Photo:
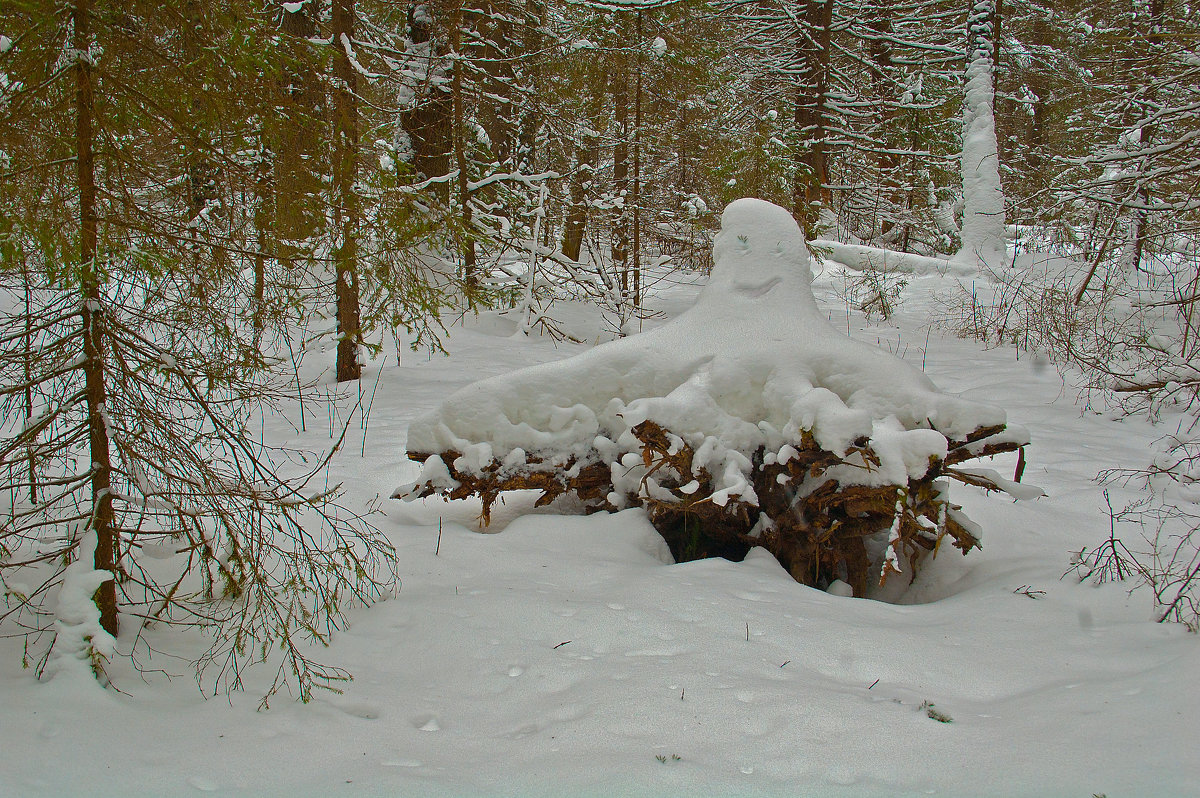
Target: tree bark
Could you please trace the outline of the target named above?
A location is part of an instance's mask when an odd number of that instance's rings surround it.
[[[466,151],[466,137],[462,55],[460,51],[461,37],[462,11],[461,6],[453,18],[451,34],[452,79],[453,138],[457,175],[456,183],[461,217],[461,247],[463,266],[464,289],[469,307],[474,310],[478,285],[475,244],[473,230],[473,218]]]
[[[543,124],[542,113],[536,101],[524,103],[519,115],[515,164],[518,171],[530,174],[536,170],[537,159],[537,140]],[[522,52],[526,54],[540,53],[543,47],[547,8],[544,0],[527,0],[525,8],[526,17],[522,37]],[[542,91],[542,59],[535,56],[527,72],[527,81],[536,93]]]
[[[106,395],[104,353],[106,339],[97,259],[98,245],[94,143],[94,125],[95,103],[93,66],[91,60],[91,0],[77,0],[72,9],[72,47],[75,51],[76,115],[75,137],[77,190],[80,213],[80,284],[83,302],[81,314],[84,356],[85,401],[87,406],[92,492],[92,511],[88,524],[97,534],[93,568],[114,573],[114,578],[103,581],[93,597],[100,612],[101,626],[115,637],[118,631],[116,587],[116,536],[111,479],[112,469],[108,428],[106,422]]]
[[[479,121],[490,141],[492,154],[502,169],[513,169],[517,146],[516,93],[514,89],[515,74],[512,61],[518,50],[513,38],[512,18],[515,12],[514,3],[509,0],[483,0],[479,11],[470,14],[477,22],[473,25],[478,45],[472,48],[479,57],[471,59],[476,69],[483,72],[478,78],[483,97],[477,109]]]
[[[1148,110],[1157,106],[1159,62],[1165,35],[1165,0],[1151,0],[1149,26],[1147,41],[1150,56],[1148,73],[1142,82],[1144,89],[1144,104]],[[1139,183],[1136,193],[1138,207],[1134,209],[1133,228],[1133,251],[1130,265],[1134,270],[1139,269],[1146,250],[1147,230],[1147,210],[1150,200],[1149,184],[1147,178],[1139,177]],[[1157,123],[1153,119],[1142,126],[1139,145],[1144,151],[1151,146],[1158,127]],[[1139,160],[1139,173],[1150,167],[1148,155]]]
[[[643,83],[642,48],[642,32],[643,12],[638,10],[636,20],[635,46],[636,50],[636,68],[633,141],[634,150],[633,155],[632,220],[632,301],[635,308],[640,306],[641,292],[641,176],[642,154],[641,140]]]
[[[338,382],[358,380],[362,374],[358,355],[361,333],[358,257],[358,234],[360,211],[355,185],[358,169],[359,139],[357,97],[357,73],[350,59],[354,40],[355,0],[334,0],[332,11],[332,36],[335,55],[333,65],[335,78],[334,101],[335,124],[333,170],[335,197],[335,224],[340,240],[334,251],[338,340],[336,360],[336,378]]]
[[[306,39],[316,36],[317,0],[310,0],[294,11],[283,9],[281,29],[288,44],[287,71],[281,91],[280,134],[276,147],[276,210],[274,216],[279,237],[286,240],[305,240],[314,236],[323,222],[317,198],[323,190],[318,167],[319,149],[317,136],[324,98]]]
[[[999,158],[995,127],[994,100],[994,74],[992,66],[992,26],[994,19],[994,3],[990,0],[970,0],[967,17],[967,51],[963,115],[961,164],[964,206],[961,233],[962,244],[956,262],[1001,269],[1007,261],[1004,200],[999,175]]]
[[[800,33],[799,54],[800,71],[795,92],[795,127],[803,144],[793,182],[793,213],[806,231],[810,231],[818,218],[820,205],[828,205],[830,200],[826,146],[826,115],[830,41],[834,0],[806,0],[803,5],[804,24]]]
[[[890,2],[875,2],[870,7],[872,34],[868,48],[872,63],[870,71],[875,96],[879,102],[879,150],[877,154],[877,166],[880,177],[880,189],[886,201],[886,207],[879,223],[880,236],[887,236],[896,225],[892,213],[904,203],[897,175],[900,160],[891,151],[889,139],[891,124],[896,114],[895,98],[889,95],[894,87],[892,76],[894,70],[892,45],[887,39],[893,32]]]
[[[575,261],[579,260],[587,222],[587,202],[589,189],[595,178],[595,165],[599,159],[600,139],[597,133],[586,125],[581,132],[576,155],[577,166],[570,182],[570,196],[562,247],[563,254]]]
[[[1027,84],[1034,96],[1032,113],[1028,115],[1026,161],[1031,170],[1035,173],[1038,187],[1042,187],[1048,183],[1042,172],[1044,166],[1047,141],[1045,127],[1047,123],[1047,104],[1050,91],[1047,72],[1049,64],[1040,63],[1041,55],[1050,43],[1050,29],[1042,10],[1035,10],[1031,33],[1031,43],[1035,49],[1035,59],[1027,79]]]
[[[434,38],[434,21],[428,16],[429,6],[421,5],[422,13],[417,13],[418,6],[414,4],[408,11],[409,38],[415,46],[425,45],[430,59],[430,79],[416,89],[420,94],[412,107],[400,113],[400,123],[412,147],[412,164],[418,175],[426,178],[446,176],[449,172],[453,148],[453,97],[433,78],[434,60],[445,53],[438,52]],[[443,203],[448,202],[450,194],[450,185],[444,181],[432,185],[432,190]]]
[[[627,70],[621,69],[619,73],[610,76],[617,134],[613,155],[613,172],[614,188],[620,201],[614,222],[612,256],[620,275],[621,292],[627,296],[630,290],[629,269],[629,217],[627,201],[629,197],[629,142]]]

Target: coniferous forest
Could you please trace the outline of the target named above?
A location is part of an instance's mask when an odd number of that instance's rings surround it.
[[[1048,567],[1086,585],[1117,581],[1149,601],[1151,619],[1196,631],[1200,606],[1200,316],[1200,9],[1183,0],[1034,3],[1027,0],[502,0],[225,0],[8,0],[0,5],[0,631],[6,668],[44,677],[69,670],[136,694],[128,674],[194,673],[204,695],[251,689],[265,705],[281,690],[304,700],[347,688],[355,669],[324,649],[362,608],[403,595],[407,568],[386,495],[364,498],[338,458],[367,453],[384,406],[405,417],[485,372],[455,374],[455,332],[494,320],[512,334],[496,352],[578,352],[605,340],[633,338],[677,312],[661,298],[707,280],[724,208],[754,196],[788,210],[833,304],[823,312],[834,326],[921,317],[889,350],[926,370],[931,333],[1053,373],[1072,412],[1150,428],[1137,452],[1116,447],[1085,461],[1088,496],[1104,496],[1080,543]],[[855,595],[865,592],[858,536],[889,529],[892,493],[857,513],[854,496],[835,484],[822,530],[855,529]],[[1029,440],[1015,435],[973,455],[1010,457],[997,470],[956,476],[968,485],[1019,494]],[[576,461],[530,460],[539,484],[505,470],[500,454],[477,484],[525,488],[586,484]],[[947,500],[929,472],[908,537],[945,532]],[[726,504],[688,515],[693,488],[683,472],[657,510],[687,536],[689,519],[719,517]],[[646,470],[700,450],[702,440],[640,442]],[[797,581],[827,590],[846,561],[823,560],[815,542]],[[757,495],[740,494],[740,534],[759,535]],[[971,389],[969,357],[936,380],[951,392]],[[412,364],[450,363],[445,384],[403,376]],[[594,508],[621,509],[608,492],[621,478],[606,465]],[[468,467],[446,456],[445,490],[464,486]],[[942,281],[916,312],[908,295],[926,278]],[[973,398],[1005,406],[1020,390],[1004,386]],[[798,501],[790,488],[779,488],[777,520]],[[845,451],[812,455],[827,469],[847,463]],[[504,370],[528,363],[524,355],[489,354]],[[956,546],[979,531],[953,522]],[[482,490],[484,520],[501,490]],[[752,468],[785,470],[759,452]],[[184,664],[155,664],[161,647]]]

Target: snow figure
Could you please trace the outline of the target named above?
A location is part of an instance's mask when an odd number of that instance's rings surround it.
[[[695,306],[658,329],[597,347],[575,357],[480,381],[452,394],[440,407],[414,421],[408,433],[409,457],[424,463],[416,482],[398,489],[396,498],[481,496],[485,523],[492,503],[504,490],[540,488],[542,505],[568,493],[590,511],[642,505],[679,560],[715,555],[739,558],[752,546],[766,546],[798,581],[823,587],[840,578],[863,596],[871,578],[914,569],[918,558],[948,534],[964,552],[978,545],[978,529],[948,502],[944,475],[992,489],[1023,489],[988,472],[952,468],[964,460],[1018,448],[1027,442],[1025,431],[1007,427],[1003,410],[943,394],[920,371],[892,355],[839,333],[817,308],[812,292],[808,250],[801,230],[788,211],[759,199],[742,199],[726,207],[714,248],[714,269]]]

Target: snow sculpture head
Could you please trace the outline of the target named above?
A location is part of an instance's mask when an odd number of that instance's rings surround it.
[[[740,199],[730,204],[722,214],[721,229],[714,242],[714,266],[710,285],[713,289],[744,292],[752,296],[766,284],[787,282],[795,289],[802,289],[811,294],[808,286],[812,278],[808,253],[804,236],[798,225],[787,211],[766,201],[755,199]]]

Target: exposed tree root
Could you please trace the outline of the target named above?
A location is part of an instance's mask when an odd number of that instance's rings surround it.
[[[493,460],[478,475],[457,469],[458,451],[438,453],[458,486],[445,494],[450,500],[479,495],[483,505],[481,522],[489,523],[491,506],[504,490],[541,489],[538,507],[569,493],[581,501],[587,512],[618,509],[614,502],[643,506],[656,529],[663,535],[678,562],[714,556],[740,560],[752,546],[767,548],[798,582],[823,588],[838,578],[851,585],[856,596],[864,596],[872,579],[881,584],[892,574],[905,573],[911,578],[923,553],[937,549],[946,537],[965,554],[980,544],[969,520],[946,497],[945,475],[991,490],[1002,489],[985,477],[957,472],[948,467],[975,458],[1016,450],[1020,446],[1003,438],[1004,426],[978,429],[962,441],[949,441],[945,460],[932,460],[926,474],[903,485],[844,484],[828,473],[831,467],[852,465],[870,472],[881,462],[865,438],[858,440],[843,457],[821,449],[807,432],[791,458],[781,464],[760,448],[752,457],[752,485],[758,499],[716,494],[711,475],[703,468],[693,470],[694,450],[660,425],[648,420],[630,430],[642,444],[641,455],[645,471],[637,493],[616,497],[613,475],[623,464],[605,462],[593,451],[591,459],[554,464],[532,456],[517,468]],[[440,492],[428,482],[414,491],[417,497]],[[409,457],[424,462],[431,453],[413,453]]]

